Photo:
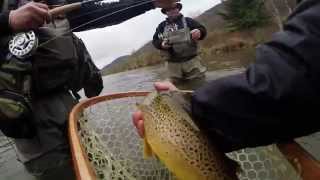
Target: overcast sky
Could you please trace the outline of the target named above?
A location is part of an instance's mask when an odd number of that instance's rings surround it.
[[[78,36],[83,39],[97,66],[101,68],[108,64],[118,57],[129,54],[138,49],[147,42],[151,40],[154,32],[159,23],[165,19],[165,15],[161,13],[159,8],[154,10],[151,10],[141,15],[126,21],[118,25],[77,33]],[[198,15],[208,9],[220,2],[220,0],[182,0],[183,7],[182,12],[185,15],[191,17]]]

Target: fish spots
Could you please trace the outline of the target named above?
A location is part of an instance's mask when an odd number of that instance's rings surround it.
[[[201,174],[198,179],[228,179],[229,175],[218,172],[218,169],[227,169],[222,166],[224,166],[223,161],[218,161],[226,156],[218,158],[215,156],[223,156],[223,153],[216,153],[216,149],[210,147],[209,141],[206,138],[206,136],[202,135],[200,131],[196,131],[192,125],[192,120],[186,112],[181,107],[177,107],[176,105],[169,96],[164,96],[157,94],[159,95],[153,97],[153,100],[148,99],[150,103],[147,109],[151,112],[146,112],[153,115],[145,117],[145,123],[156,128],[152,128],[146,129],[152,138],[158,138],[153,142],[162,143],[163,147],[171,147],[160,150],[164,155],[170,157],[171,161],[174,161],[176,157],[182,158],[179,160],[185,161],[186,166],[190,166],[197,174]],[[216,178],[218,174],[223,174],[222,178]],[[161,144],[156,146],[161,149]]]

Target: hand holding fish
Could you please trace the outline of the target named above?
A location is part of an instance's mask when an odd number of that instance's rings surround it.
[[[37,28],[43,25],[45,22],[50,20],[49,11],[49,9],[47,5],[42,3],[31,2],[15,10],[10,11],[9,18],[9,23],[12,30],[16,32],[21,31],[33,29]]]
[[[179,90],[172,84],[168,82],[154,84],[157,91],[166,91],[164,92],[152,92],[148,94],[142,103],[136,105],[141,112],[137,112],[133,115],[134,123],[138,130],[139,134],[143,137],[144,149],[144,157],[157,157],[178,179],[189,180],[237,180],[237,175],[238,164],[228,158],[214,141],[210,141],[203,131],[200,130],[192,117],[185,108],[186,102],[182,102],[185,98],[189,99],[192,91],[187,91]]]
[[[136,128],[137,128],[138,134],[142,137],[144,137],[144,130],[143,115],[141,111],[135,111],[133,115],[133,122]],[[176,90],[178,89],[170,82],[156,82],[154,85],[156,90],[159,91]]]

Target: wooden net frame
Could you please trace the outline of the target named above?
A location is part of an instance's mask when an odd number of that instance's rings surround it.
[[[96,176],[87,156],[78,134],[78,121],[84,109],[85,109],[98,103],[102,102],[121,98],[132,97],[141,97],[145,96],[150,92],[144,91],[139,92],[128,92],[122,93],[112,94],[101,96],[96,97],[84,100],[79,103],[74,107],[69,116],[69,138],[71,149],[74,170],[78,180],[95,180]],[[320,176],[320,163],[316,160],[298,144],[295,142],[291,142],[287,144],[279,144],[277,145],[279,149],[301,176],[305,180],[318,180]]]

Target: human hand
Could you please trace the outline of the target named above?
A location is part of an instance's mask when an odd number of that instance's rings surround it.
[[[10,11],[9,18],[9,24],[12,29],[16,32],[21,31],[33,29],[37,28],[41,26],[46,22],[50,21],[49,9],[47,5],[42,3],[31,2],[15,10]]]
[[[154,6],[160,8],[169,8],[174,6],[174,3],[181,1],[179,0],[155,0],[154,2]]]
[[[200,39],[201,35],[201,31],[199,29],[195,29],[190,32],[191,34],[191,36],[192,40],[197,41]]]
[[[170,82],[168,81],[164,81],[166,82],[156,82],[154,85],[155,88],[158,92],[172,90],[178,90],[176,86]]]
[[[162,49],[169,49],[171,46],[168,41],[169,40],[163,40],[161,44]]]
[[[139,135],[143,138],[144,136],[144,130],[143,113],[140,111],[135,111],[132,116],[133,120],[133,124],[134,124],[137,130]],[[156,90],[160,92],[161,91],[173,90],[177,90],[177,88],[170,82],[156,82],[154,85]]]

